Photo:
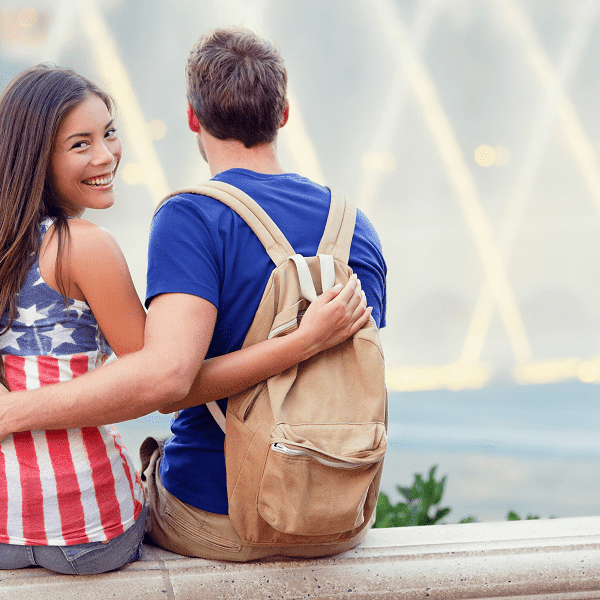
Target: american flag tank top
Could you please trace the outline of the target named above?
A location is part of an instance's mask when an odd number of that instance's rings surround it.
[[[108,425],[65,430],[31,431],[13,434],[0,442],[0,543],[24,545],[71,545],[112,539],[132,526],[143,507],[144,492],[130,456],[115,428]],[[69,298],[66,308],[62,295],[47,285],[41,276],[37,259],[28,274],[17,301],[18,313],[11,329],[0,337],[0,349],[4,361],[6,377],[12,390],[29,390],[76,377],[101,365],[111,351],[87,303]],[[41,225],[42,237],[53,221],[46,219]],[[2,318],[3,324],[8,322],[6,313]]]

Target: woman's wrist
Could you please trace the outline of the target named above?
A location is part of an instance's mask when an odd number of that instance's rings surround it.
[[[322,350],[321,344],[321,340],[311,335],[303,328],[299,328],[287,336],[288,340],[292,345],[294,355],[298,359],[297,362],[302,362],[310,358]]]

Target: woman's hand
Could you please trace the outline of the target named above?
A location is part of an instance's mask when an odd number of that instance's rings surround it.
[[[332,347],[346,340],[367,323],[372,311],[372,307],[367,307],[366,298],[356,275],[353,275],[342,289],[341,283],[320,295],[308,308],[301,321],[297,334],[304,336],[310,345],[312,355]]]

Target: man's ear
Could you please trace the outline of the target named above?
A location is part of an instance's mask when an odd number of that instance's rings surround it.
[[[280,125],[280,128],[285,126],[288,120],[289,116],[289,103],[290,102],[286,101],[286,105],[284,111],[282,121]]]
[[[196,116],[190,103],[188,101],[187,106],[187,113],[188,125],[191,131],[197,134],[200,130],[200,125],[198,120]]]

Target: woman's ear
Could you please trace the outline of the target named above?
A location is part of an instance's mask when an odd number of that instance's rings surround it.
[[[200,131],[200,125],[198,120],[196,116],[190,103],[188,101],[187,106],[187,112],[188,126],[192,132],[197,133]]]

